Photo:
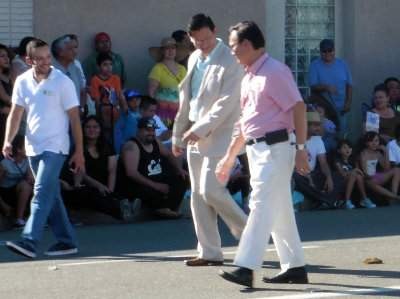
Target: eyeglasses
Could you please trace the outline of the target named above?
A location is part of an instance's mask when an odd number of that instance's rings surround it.
[[[322,52],[320,53],[330,53],[334,51],[334,49],[325,49],[320,51]]]

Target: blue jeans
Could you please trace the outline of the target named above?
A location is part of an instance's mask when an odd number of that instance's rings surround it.
[[[44,228],[47,222],[51,228],[57,240],[73,246],[77,245],[75,236],[70,222],[61,196],[59,176],[65,160],[66,155],[46,151],[39,155],[28,158],[35,179],[34,194],[31,203],[31,212],[22,234],[23,240],[31,245],[35,249],[42,236]]]

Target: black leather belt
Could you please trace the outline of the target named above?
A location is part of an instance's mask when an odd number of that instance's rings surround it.
[[[246,145],[252,145],[261,142],[265,142],[269,145],[271,145],[282,142],[288,141],[289,139],[288,131],[285,129],[275,131],[266,133],[265,136],[256,138],[250,139],[246,141]]]

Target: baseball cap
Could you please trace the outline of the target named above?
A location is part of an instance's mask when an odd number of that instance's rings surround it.
[[[155,120],[151,117],[141,117],[143,118],[139,119],[137,127],[140,129],[141,128],[147,128],[158,129],[158,127]]]
[[[319,113],[314,111],[311,111],[306,113],[307,117],[307,122],[314,122],[318,123],[321,122],[321,118]]]
[[[105,32],[100,32],[96,34],[95,38],[95,42],[108,40],[109,41],[111,40],[110,35]]]
[[[333,40],[329,39],[323,39],[320,43],[320,51],[333,50],[334,48],[334,44]]]
[[[133,99],[141,97],[141,96],[140,92],[134,89],[126,89],[124,92],[124,94],[126,101],[129,101]]]

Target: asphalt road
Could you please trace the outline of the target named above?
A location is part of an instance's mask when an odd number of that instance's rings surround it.
[[[249,290],[222,280],[217,274],[220,267],[189,268],[183,264],[183,260],[195,254],[196,240],[191,219],[185,219],[170,221],[152,221],[121,225],[99,225],[78,227],[77,232],[80,242],[80,253],[72,257],[61,259],[50,259],[41,255],[34,261],[27,260],[8,251],[4,246],[0,246],[0,299],[17,298],[41,299],[102,298],[108,299],[131,298],[279,298],[376,298],[400,298],[400,205],[369,210],[365,209],[303,212],[296,215],[308,265],[310,283],[306,285],[268,285],[261,281],[262,275],[272,275],[279,270],[279,263],[272,244],[266,249],[264,266],[256,274],[256,288]],[[231,267],[237,243],[230,235],[225,226],[221,225],[221,231],[226,259],[224,269]],[[0,232],[0,240],[17,239],[19,231]],[[44,251],[53,241],[51,233],[47,232],[39,250]],[[363,260],[368,257],[377,257],[383,260],[383,264],[364,264]]]

